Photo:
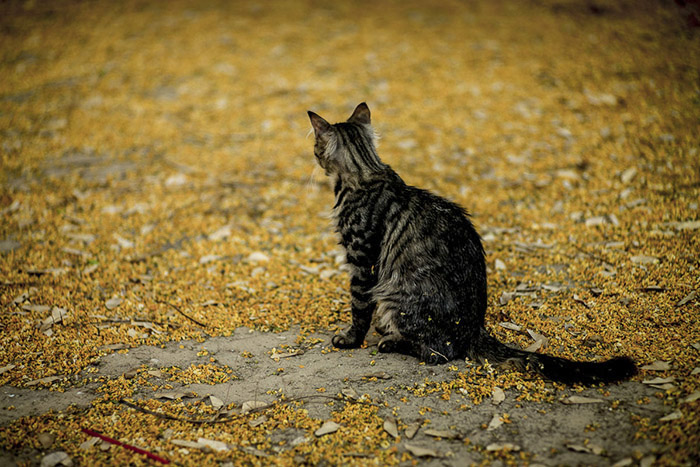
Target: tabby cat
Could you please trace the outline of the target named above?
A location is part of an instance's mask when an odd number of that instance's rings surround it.
[[[333,336],[332,344],[339,348],[353,348],[361,346],[376,314],[375,328],[383,336],[378,345],[378,351],[408,354],[432,364],[468,357],[478,361],[488,360],[491,364],[510,364],[523,371],[530,367],[545,377],[558,382],[591,384],[626,379],[636,373],[636,366],[630,358],[620,357],[603,362],[578,362],[512,348],[493,338],[484,327],[487,293],[485,255],[480,238],[463,208],[429,192],[406,184],[395,171],[378,158],[368,105],[360,103],[346,122],[331,124],[315,113],[308,112],[315,135],[314,154],[319,164],[332,179],[335,193],[334,217],[351,272],[351,298],[352,324],[346,332]]]

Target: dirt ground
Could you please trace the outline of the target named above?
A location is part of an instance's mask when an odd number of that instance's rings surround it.
[[[6,465],[295,465],[695,465],[700,463],[700,134],[699,15],[698,2],[616,1],[263,1],[30,1],[0,1],[0,465]],[[337,351],[329,340],[350,321],[347,271],[329,218],[334,196],[314,158],[307,109],[339,122],[366,100],[380,138],[379,155],[410,184],[431,190],[466,207],[485,243],[489,277],[487,328],[506,344],[588,362],[627,354],[642,368],[633,380],[605,387],[563,387],[527,374],[461,361],[430,367],[408,357],[376,353],[376,334],[359,350]]]
[[[156,391],[139,387],[133,399],[152,399],[162,393],[194,391],[200,399],[213,394],[226,404],[254,400],[272,404],[277,398],[266,393],[273,388],[290,399],[310,397],[306,406],[310,416],[323,420],[331,419],[331,409],[323,399],[313,399],[316,387],[326,387],[326,394],[365,394],[373,401],[387,405],[379,413],[385,417],[393,416],[407,424],[420,420],[422,429],[410,440],[403,435],[399,446],[407,444],[433,450],[437,458],[422,461],[422,465],[463,465],[482,462],[483,456],[462,441],[467,438],[474,444],[488,446],[497,443],[510,443],[533,455],[527,460],[533,465],[605,465],[623,461],[645,459],[650,462],[663,452],[659,444],[635,438],[636,429],[630,417],[661,417],[671,410],[653,397],[655,390],[637,382],[627,382],[609,387],[605,395],[594,389],[579,391],[549,389],[554,392],[557,402],[529,403],[517,402],[514,392],[506,391],[504,400],[497,404],[491,398],[475,406],[467,396],[457,396],[445,401],[439,394],[419,398],[402,389],[424,381],[451,381],[453,372],[446,365],[434,366],[419,365],[415,359],[396,355],[373,354],[378,339],[369,339],[368,348],[325,354],[320,351],[329,348],[330,335],[318,336],[324,340],[301,354],[274,360],[268,351],[284,342],[294,342],[297,334],[291,331],[276,334],[262,333],[241,327],[230,337],[171,343],[162,348],[145,346],[132,349],[127,354],[110,354],[94,364],[101,376],[117,378],[137,368],[184,367],[210,358],[196,355],[204,348],[220,363],[237,369],[238,379],[225,383],[176,385],[167,391]],[[60,392],[3,387],[0,393],[0,406],[15,405],[15,411],[1,413],[0,423],[7,424],[19,416],[40,415],[51,410],[60,412],[72,405],[86,409],[96,398],[96,383]],[[488,429],[488,423],[504,414],[509,414],[509,423]],[[281,435],[290,440],[312,436],[301,429]],[[565,403],[571,395],[591,398],[593,403]],[[425,433],[430,429],[443,431],[456,438],[436,437]],[[644,396],[652,399],[649,404],[639,405],[636,401]],[[16,458],[5,451],[2,460],[9,463]],[[252,352],[253,358],[240,357],[241,352]],[[27,452],[19,458],[31,458]]]

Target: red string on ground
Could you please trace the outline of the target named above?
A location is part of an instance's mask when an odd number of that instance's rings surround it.
[[[146,456],[151,459],[164,464],[169,464],[170,461],[161,457],[150,452],[132,445],[126,444],[97,432],[89,429],[82,429],[82,433],[83,432],[91,436],[99,438],[102,440],[115,445],[121,446],[125,448]]]

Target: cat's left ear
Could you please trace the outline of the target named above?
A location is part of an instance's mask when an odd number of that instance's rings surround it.
[[[362,101],[355,109],[353,113],[347,121],[353,123],[365,124],[369,125],[371,123],[370,118],[370,110],[366,103]]]
[[[325,134],[331,130],[331,125],[324,119],[315,113],[311,111],[307,111],[316,137],[319,137]]]

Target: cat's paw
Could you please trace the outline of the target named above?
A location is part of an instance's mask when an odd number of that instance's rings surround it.
[[[420,356],[420,360],[424,362],[429,365],[435,365],[447,363],[450,360],[444,355],[427,347],[421,348]]]
[[[353,334],[349,333],[342,333],[333,336],[332,340],[332,344],[337,348],[345,349],[350,348],[357,348],[361,346],[363,339],[357,339]]]
[[[408,351],[409,343],[400,336],[394,335],[387,335],[379,342],[378,347],[378,351],[384,353],[407,353]]]

